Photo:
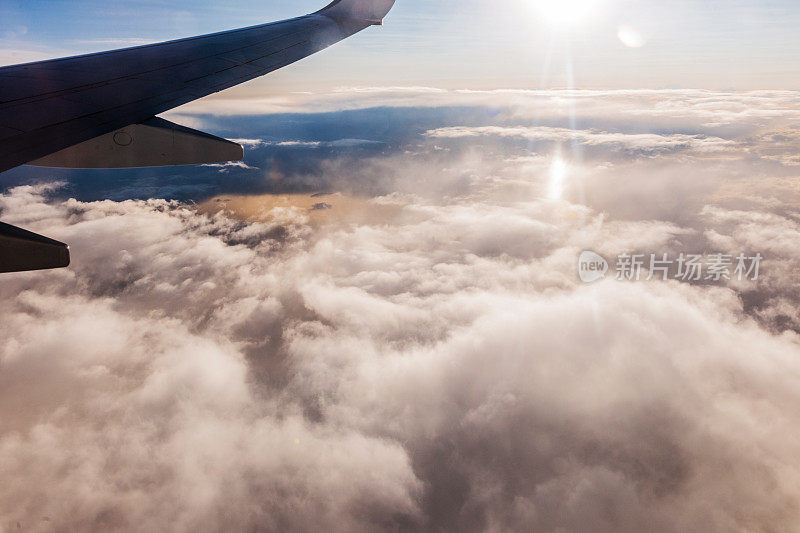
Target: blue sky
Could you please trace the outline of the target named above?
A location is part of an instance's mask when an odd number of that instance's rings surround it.
[[[370,31],[260,83],[283,90],[315,89],[343,85],[428,85],[452,88],[531,87],[640,88],[688,87],[718,89],[795,88],[800,73],[800,4],[787,0],[670,0],[596,0],[592,9],[570,28],[549,22],[535,6],[550,0],[509,0],[497,3],[480,0],[399,0],[385,27]],[[0,58],[5,63],[94,51],[206,33],[294,16],[320,8],[326,0],[287,0],[259,1],[139,0],[117,1],[85,0],[4,0],[0,6]],[[627,47],[617,36],[622,26],[641,36],[640,48]]]

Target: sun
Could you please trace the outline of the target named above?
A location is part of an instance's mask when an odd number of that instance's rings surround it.
[[[556,29],[564,29],[576,26],[586,21],[600,2],[600,0],[532,0],[535,15],[542,17],[549,25]]]

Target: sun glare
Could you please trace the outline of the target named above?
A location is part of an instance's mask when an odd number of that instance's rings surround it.
[[[533,5],[537,15],[541,16],[548,24],[557,29],[569,28],[579,24],[587,19],[600,0],[533,0]]]
[[[555,155],[551,164],[549,175],[548,192],[547,197],[551,200],[559,200],[562,196],[568,171],[568,165],[560,155]]]

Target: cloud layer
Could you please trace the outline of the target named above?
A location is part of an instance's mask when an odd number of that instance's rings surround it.
[[[769,118],[788,95],[706,96],[675,94],[665,96],[629,95],[629,99],[654,98],[655,106],[631,107],[625,128],[614,115],[580,129],[537,123],[507,108],[488,124],[475,124],[470,110],[378,147],[323,138],[253,136],[248,153],[271,155],[228,170],[276,179],[275,157],[286,157],[281,178],[287,189],[310,192],[329,188],[361,196],[370,217],[337,219],[335,199],[329,218],[289,203],[244,213],[206,211],[176,200],[85,201],[63,197],[64,183],[12,187],[0,197],[1,219],[71,243],[75,264],[67,271],[9,275],[0,281],[0,488],[0,530],[151,530],[432,531],[776,531],[792,529],[799,519],[800,352],[797,273],[800,264],[796,169],[773,158],[789,151],[787,116]],[[675,281],[579,283],[574,262],[586,248],[610,257],[626,252],[761,252],[766,257],[758,283],[688,284]],[[694,126],[653,132],[654,113],[680,101],[695,109]],[[714,108],[756,119],[709,127],[701,99]],[[558,195],[548,199],[556,156],[568,161]],[[388,141],[371,130],[346,138]],[[312,152],[319,154],[311,166],[294,162]],[[579,104],[601,109],[602,94]],[[263,144],[320,142],[312,147]]]

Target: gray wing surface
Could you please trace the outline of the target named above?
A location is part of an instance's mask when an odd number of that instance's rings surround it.
[[[200,163],[241,158],[241,145],[165,121],[156,115],[197,99],[267,74],[315,53],[372,25],[379,24],[394,4],[394,0],[336,0],[322,10],[299,18],[210,35],[127,49],[0,68],[0,172],[28,163],[46,166],[66,166],[74,168],[112,168]],[[0,273],[67,267],[71,261],[68,245],[0,222]]]
[[[0,172],[38,159],[129,126],[144,122],[158,114],[200,98],[267,74],[315,53],[372,25],[379,24],[394,4],[394,0],[338,0],[318,12],[294,19],[242,29],[158,44],[94,54],[0,68]]]

